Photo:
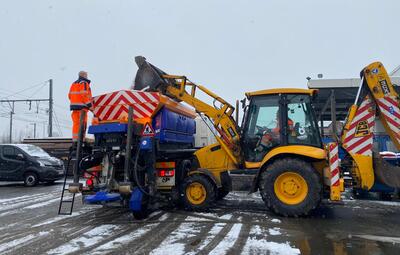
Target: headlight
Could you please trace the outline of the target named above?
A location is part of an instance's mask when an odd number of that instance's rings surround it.
[[[36,161],[38,162],[40,166],[44,167],[45,165],[46,164],[42,161],[38,160]]]

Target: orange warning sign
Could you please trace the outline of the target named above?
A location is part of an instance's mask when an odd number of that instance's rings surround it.
[[[142,132],[142,136],[154,136],[155,134],[154,130],[150,124],[148,123],[146,123]]]

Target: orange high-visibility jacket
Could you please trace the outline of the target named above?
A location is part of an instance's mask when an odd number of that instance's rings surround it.
[[[80,110],[86,108],[90,108],[92,105],[92,97],[90,85],[90,80],[86,79],[82,77],[78,77],[80,78],[72,84],[70,88],[68,96],[70,101],[70,110]]]
[[[294,129],[294,124],[293,120],[289,119],[288,120],[288,128],[289,132],[292,132]],[[272,131],[277,134],[280,132],[279,121],[277,121],[277,126],[275,128],[274,127]]]

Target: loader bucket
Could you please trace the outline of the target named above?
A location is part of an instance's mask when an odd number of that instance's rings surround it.
[[[136,56],[135,61],[139,68],[136,74],[136,75],[133,88],[136,90],[142,90],[146,88],[147,91],[158,91],[162,90],[162,85],[166,83],[167,81],[161,77],[163,76],[161,75],[165,75],[166,73],[154,66],[147,62],[145,57],[141,56]]]
[[[388,162],[377,153],[374,153],[374,170],[377,180],[378,180],[382,183],[393,188],[400,188],[400,167],[398,166],[393,165]]]

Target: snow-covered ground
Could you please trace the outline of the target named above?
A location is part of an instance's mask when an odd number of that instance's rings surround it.
[[[134,220],[130,213],[123,209],[97,206],[82,206],[78,197],[74,213],[70,216],[57,216],[59,198],[62,186],[59,182],[57,185],[28,188],[18,185],[8,185],[0,186],[0,254],[176,254],[330,254],[338,247],[353,254],[386,253],[400,249],[400,236],[398,216],[400,212],[400,202],[360,201],[345,201],[344,205],[324,205],[320,211],[308,218],[285,218],[277,216],[266,209],[258,194],[248,195],[244,192],[233,192],[208,212],[186,212],[181,210],[155,211],[146,220],[140,221]],[[366,245],[371,248],[367,252],[364,248]]]

